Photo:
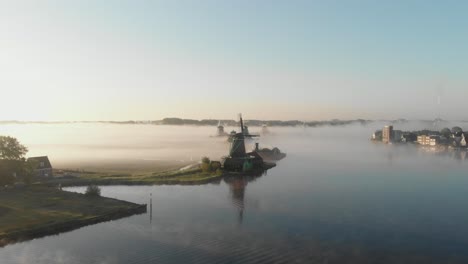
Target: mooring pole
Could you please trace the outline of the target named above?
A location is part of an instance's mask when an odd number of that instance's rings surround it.
[[[150,193],[150,224],[152,224],[152,193]]]

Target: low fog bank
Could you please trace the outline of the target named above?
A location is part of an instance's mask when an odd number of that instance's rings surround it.
[[[101,124],[73,124],[36,124],[6,125],[0,126],[0,134],[17,137],[21,143],[29,148],[28,156],[48,156],[55,168],[71,168],[75,169],[86,167],[96,168],[101,167],[130,167],[139,168],[164,167],[183,166],[189,163],[198,162],[202,156],[220,157],[227,152],[229,144],[220,138],[211,138],[210,134],[216,133],[209,128],[193,128],[161,126]]]
[[[48,155],[55,168],[90,169],[99,169],[126,168],[130,170],[161,170],[179,167],[198,162],[204,155],[216,160],[229,153],[229,144],[226,137],[213,137],[216,133],[216,126],[161,126],[109,124],[74,124],[38,124],[0,125],[0,134],[17,137],[21,142],[29,148],[28,156],[39,156]],[[311,158],[327,160],[339,160],[341,153],[353,151],[361,155],[372,155],[373,151],[378,155],[390,155],[395,151],[402,151],[401,148],[383,149],[372,144],[369,140],[373,132],[390,123],[384,122],[374,122],[365,124],[354,124],[338,126],[304,127],[268,127],[270,133],[246,142],[247,149],[253,149],[255,141],[259,143],[261,147],[277,147],[288,154],[288,159],[300,155],[306,155]],[[459,126],[468,130],[468,123],[444,122],[435,123],[419,121],[392,122],[394,129],[407,131],[424,129],[439,130],[445,127]],[[251,127],[249,131],[253,134],[261,134],[261,127]],[[343,162],[352,162],[360,157],[346,157]],[[226,127],[224,131],[240,130],[236,127]]]

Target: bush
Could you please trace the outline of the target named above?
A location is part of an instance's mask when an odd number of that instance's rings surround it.
[[[86,190],[85,195],[90,196],[100,196],[101,194],[101,190],[98,186],[94,185],[89,185]]]
[[[207,157],[203,157],[202,160],[201,168],[203,172],[210,172],[211,170],[211,164],[210,164],[211,162],[209,158]]]
[[[221,168],[221,163],[218,161],[212,161],[211,164],[211,168],[213,171],[217,171],[216,170]]]

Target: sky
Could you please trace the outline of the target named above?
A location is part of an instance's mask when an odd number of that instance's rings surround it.
[[[156,120],[166,117],[234,119],[241,111],[246,119],[288,119],[311,120],[368,118],[373,119],[433,119],[438,117],[450,120],[466,119],[468,91],[468,15],[468,1],[430,1],[312,0],[270,1],[250,0],[222,1],[216,0],[118,1],[73,0],[12,1],[0,0],[0,120],[34,120],[57,121],[86,120]]]

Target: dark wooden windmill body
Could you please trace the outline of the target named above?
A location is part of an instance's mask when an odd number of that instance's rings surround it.
[[[257,154],[252,152],[248,153],[246,152],[245,143],[245,137],[255,137],[255,135],[246,134],[244,128],[245,128],[242,117],[240,114],[240,122],[241,132],[239,133],[232,134],[230,140],[231,144],[230,147],[229,156],[222,158],[222,164],[224,169],[228,171],[248,171],[263,168],[264,163],[262,158]]]

